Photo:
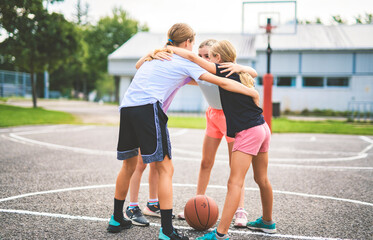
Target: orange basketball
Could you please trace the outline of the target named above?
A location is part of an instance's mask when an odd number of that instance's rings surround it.
[[[219,214],[219,210],[217,205],[215,201],[211,198],[205,195],[198,195],[189,199],[185,206],[184,211],[185,218],[188,224],[193,228],[197,230],[201,230],[202,231],[210,228],[217,222]]]

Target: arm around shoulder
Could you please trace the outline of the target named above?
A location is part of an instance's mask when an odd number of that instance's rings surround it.
[[[234,92],[242,94],[249,96],[253,98],[255,103],[258,102],[259,104],[259,93],[253,88],[246,87],[246,86],[236,81],[227,78],[219,77],[209,73],[205,73],[200,76],[200,80],[204,80],[217,85],[223,88],[228,91]]]

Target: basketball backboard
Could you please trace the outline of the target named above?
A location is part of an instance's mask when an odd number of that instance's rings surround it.
[[[297,11],[296,0],[292,0],[286,1],[279,0],[277,1],[246,1],[242,3],[242,34],[262,34],[266,33],[266,26],[268,22],[269,18],[271,23],[273,27],[270,34],[295,34],[297,30]]]

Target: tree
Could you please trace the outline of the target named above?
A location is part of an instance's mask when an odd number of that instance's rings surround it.
[[[339,15],[336,15],[332,16],[333,21],[339,24],[345,24],[348,22],[346,20],[342,19],[343,18]]]
[[[39,73],[46,70],[53,71],[69,57],[78,47],[74,26],[70,23],[60,14],[54,13],[50,14],[44,8],[42,0],[30,0],[26,1],[9,0],[0,3],[0,25],[7,31],[8,36],[0,45],[1,49],[4,49],[5,53],[13,56],[15,65],[26,71],[30,72],[31,76],[32,91],[33,107],[37,108],[37,99],[34,73]],[[52,0],[51,3],[56,2]]]
[[[84,7],[81,6],[81,2],[82,1],[78,0],[76,6],[75,21],[77,24],[78,25],[83,25],[83,26],[88,24],[88,19],[89,5],[87,2]]]
[[[87,32],[85,40],[88,44],[89,48],[89,56],[87,65],[89,66],[90,71],[98,76],[103,73],[107,73],[107,56],[111,53],[139,31],[148,31],[148,26],[140,25],[138,21],[129,18],[128,13],[120,8],[113,8],[113,17],[105,17],[100,19],[96,26],[92,26]],[[119,101],[118,87],[115,92],[116,101]],[[119,79],[115,78],[116,83],[115,86],[119,86]]]
[[[357,24],[372,24],[373,22],[373,14],[369,13],[365,13],[365,17],[363,19],[362,15],[355,16],[356,25]]]

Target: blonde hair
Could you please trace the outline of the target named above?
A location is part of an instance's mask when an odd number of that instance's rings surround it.
[[[223,41],[219,41],[212,45],[211,49],[210,47],[210,53],[215,57],[218,53],[220,56],[222,61],[225,62],[231,62],[235,63],[237,54],[236,55],[236,50],[232,44],[229,41],[225,40],[221,40]],[[250,74],[246,73],[238,73],[239,77],[240,77],[241,83],[248,87],[254,87],[254,83],[255,81],[251,76]]]
[[[179,23],[175,24],[169,29],[168,34],[168,40],[166,45],[178,46],[182,43],[188,40],[192,41],[190,42],[194,41],[195,33],[191,27],[187,24],[183,23]]]
[[[199,48],[202,48],[206,46],[210,47],[218,41],[214,39],[208,39],[204,41],[199,45]]]

